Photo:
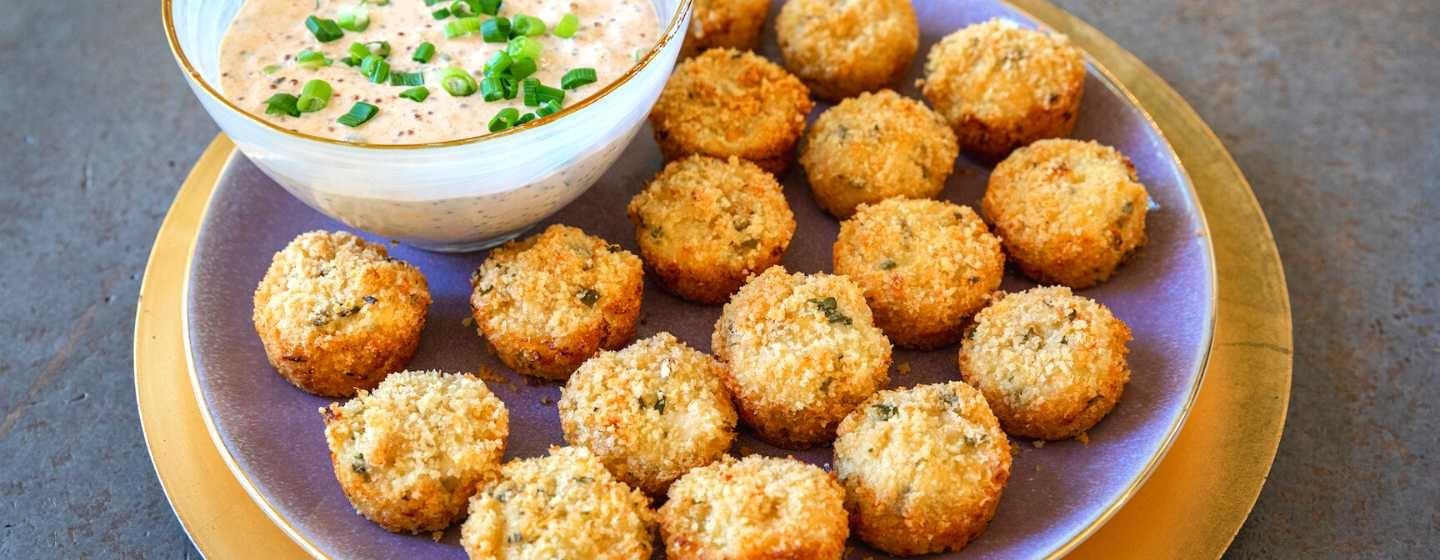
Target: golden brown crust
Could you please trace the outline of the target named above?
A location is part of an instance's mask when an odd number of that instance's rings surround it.
[[[300,235],[276,255],[254,294],[252,320],[271,364],[281,376],[306,392],[329,397],[353,396],[358,389],[372,389],[390,373],[402,369],[416,350],[431,299],[425,278],[415,266],[390,258],[384,245],[369,243],[349,233],[315,231]]]
[[[996,160],[1017,148],[1039,139],[1068,136],[1075,126],[1085,81],[1084,57],[1064,36],[1020,28],[1011,22],[996,19],[957,30],[934,45],[928,54],[921,89],[926,99],[954,128],[962,149]]]
[[[730,48],[741,50],[756,51],[759,47],[764,23],[770,4],[769,0],[694,0],[692,18],[681,53],[681,59],[688,58],[712,48]]]
[[[890,197],[931,198],[941,193],[952,171],[958,148],[954,134],[942,118],[917,100],[906,98],[889,89],[845,100],[821,114],[807,134],[800,150],[800,160],[816,202],[829,213],[842,219],[849,217],[859,204],[878,202]]]
[[[779,263],[797,226],[778,181],[754,164],[731,156],[728,161],[697,155],[672,162],[629,202],[627,213],[634,224],[641,255],[666,288],[684,298],[702,303],[723,303],[751,275]]]
[[[901,78],[919,48],[919,26],[910,0],[873,0],[861,2],[833,0],[788,0],[781,9],[776,20],[777,41],[786,66],[806,83],[818,98],[834,101],[883,88]]]
[[[1130,375],[1126,357],[1131,336],[1129,328],[1100,303],[1071,293],[1067,287],[1041,287],[1005,296],[976,315],[974,324],[968,329],[958,357],[962,378],[981,391],[1006,432],[1016,436],[1052,440],[1072,438],[1096,425],[1119,401]]]
[[[1025,274],[1042,283],[1060,283],[1079,290],[1103,282],[1146,241],[1145,220],[1149,198],[1129,159],[1115,149],[1093,142],[1060,139],[1039,141],[1013,153],[993,170],[981,207],[1003,240],[1007,252]]]
[[[845,418],[835,444],[835,470],[847,492],[847,509],[852,512],[856,533],[863,541],[892,554],[911,555],[961,549],[983,531],[995,513],[1010,472],[1012,458],[1008,441],[979,391],[963,383],[955,382],[878,392]]]
[[[639,258],[615,245],[570,226],[552,225],[540,234],[495,248],[472,277],[471,305],[478,332],[490,342],[502,362],[520,373],[562,380],[587,359],[603,349],[619,349],[633,337],[643,294],[643,268]]]
[[[753,278],[725,305],[712,337],[712,351],[728,365],[726,380],[743,422],[755,429],[760,438],[775,445],[797,450],[832,440],[835,427],[849,411],[887,382],[892,346],[876,326],[860,289],[842,275],[789,273],[778,265]]]
[[[843,490],[830,473],[791,458],[773,458],[752,455],[741,460],[730,458],[690,471],[670,488],[668,501],[659,509],[661,534],[666,547],[666,557],[674,560],[747,560],[751,559],[834,560],[841,558],[848,532]]]
[[[452,524],[465,511],[465,505],[480,485],[497,474],[508,434],[508,414],[503,403],[478,379],[465,374],[408,371],[392,374],[372,392],[365,392],[345,403],[335,403],[321,410],[334,474],[348,498],[360,514],[392,532],[415,533],[441,530]]]
[[[803,132],[806,117],[813,105],[808,90],[801,81],[778,66],[755,54],[728,49],[713,49],[678,65],[662,92],[649,117],[658,144],[666,160],[671,161],[694,154],[725,158],[735,156],[749,160],[775,175],[783,174],[793,156],[793,148]]]
[[[999,289],[1004,270],[1004,257],[1000,240],[990,234],[983,221],[969,207],[933,200],[910,200],[894,198],[872,205],[862,205],[854,217],[843,222],[833,249],[833,269],[860,286],[879,326],[895,344],[912,348],[928,349],[950,344],[959,339],[965,320],[987,303],[991,294]]]

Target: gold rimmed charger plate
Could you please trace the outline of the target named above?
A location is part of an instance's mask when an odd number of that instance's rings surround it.
[[[1044,0],[1017,0],[1013,3],[1058,31],[1067,34],[1123,83],[1166,135],[1196,186],[1213,239],[1219,279],[1216,325],[1203,385],[1183,430],[1150,478],[1113,517],[1070,553],[1073,558],[1125,558],[1217,557],[1226,549],[1252,508],[1268,473],[1280,439],[1289,398],[1292,364],[1291,318],[1283,271],[1270,229],[1246,180],[1218,138],[1175,91],[1133,56],[1093,28]],[[192,390],[182,331],[183,288],[203,210],[235,146],[222,134],[206,150],[179,191],[159,231],[146,268],[136,318],[134,358],[137,400],[147,445],[164,490],[183,527],[201,553],[214,558],[245,557],[278,558],[305,557],[305,552],[272,523],[235,479],[213,443]]]

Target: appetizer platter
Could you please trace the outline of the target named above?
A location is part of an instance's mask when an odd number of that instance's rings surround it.
[[[617,123],[567,166],[526,184],[545,194],[519,203],[485,194],[472,203],[510,205],[519,224],[562,208],[535,227],[456,229],[450,216],[417,225],[404,215],[421,207],[375,189],[369,203],[335,203],[334,185],[289,176],[262,155],[232,158],[218,178],[194,244],[184,301],[185,339],[199,409],[223,459],[263,512],[309,554],[327,557],[526,557],[536,554],[691,557],[713,555],[1048,557],[1071,550],[1108,520],[1157,467],[1196,402],[1215,333],[1216,259],[1195,186],[1165,134],[1115,77],[1032,15],[1001,3],[914,3],[916,46],[868,45],[869,60],[842,60],[809,43],[820,4],[794,1],[775,18],[780,40],[754,53],[692,45],[661,89],[645,125]],[[996,64],[990,80],[1043,89],[1017,126],[975,107],[995,103],[993,90],[965,88],[964,68]],[[603,106],[612,87],[569,107],[488,128],[500,140],[562,126],[568,114]],[[885,9],[876,25],[904,38]],[[833,72],[877,64],[889,70]],[[974,44],[1004,46],[976,55]]]

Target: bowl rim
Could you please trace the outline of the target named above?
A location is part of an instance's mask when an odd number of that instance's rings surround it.
[[[416,150],[476,144],[528,131],[577,113],[628,83],[632,78],[652,65],[669,42],[678,36],[679,28],[691,11],[694,0],[678,0],[677,7],[659,38],[649,51],[616,80],[612,81],[593,94],[574,104],[564,107],[550,118],[540,119],[501,131],[436,142],[401,144],[381,144],[346,141],[303,133],[283,127],[238,106],[212,86],[193,65],[180,45],[174,23],[173,0],[161,0],[162,21],[168,45],[173,57],[180,68],[203,93],[248,120],[276,132],[302,140],[363,149],[388,150]]]

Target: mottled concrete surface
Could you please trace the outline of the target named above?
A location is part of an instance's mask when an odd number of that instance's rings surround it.
[[[1263,2],[1060,1],[1128,48],[1174,85],[1223,138],[1250,179],[1275,231],[1289,280],[1295,319],[1295,378],[1287,431],[1269,483],[1230,552],[1232,557],[1423,557],[1440,548],[1440,381],[1434,379],[1440,360],[1440,248],[1440,178],[1440,3]],[[163,42],[156,1],[66,0],[46,2],[6,1],[0,31],[6,78],[0,92],[0,212],[0,282],[10,295],[0,314],[0,557],[182,557],[194,554],[153,478],[136,417],[131,376],[131,332],[141,272],[153,235],[184,173],[216,131],[183,84]]]

